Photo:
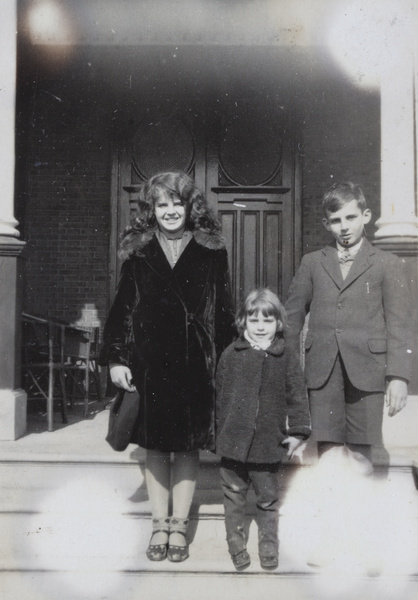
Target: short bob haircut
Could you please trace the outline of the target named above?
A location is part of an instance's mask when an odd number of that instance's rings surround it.
[[[329,214],[336,212],[348,203],[354,200],[356,200],[360,209],[363,213],[367,206],[366,200],[362,190],[358,185],[351,182],[336,182],[330,186],[323,196],[322,205],[323,214],[325,218],[328,218]]]
[[[208,204],[205,197],[189,176],[181,172],[164,172],[155,175],[142,185],[139,195],[138,204],[138,210],[134,212],[131,222],[131,226],[125,231],[125,235],[134,232],[143,232],[157,227],[154,211],[155,204],[163,190],[173,198],[179,198],[185,207],[186,213],[186,229],[193,231],[198,229],[208,232],[220,231],[220,225]]]
[[[240,335],[244,332],[246,325],[246,320],[248,316],[257,315],[260,311],[264,317],[273,316],[278,322],[277,331],[282,332],[286,324],[286,312],[284,307],[277,295],[267,288],[259,288],[250,292],[242,303],[237,313],[235,322]]]

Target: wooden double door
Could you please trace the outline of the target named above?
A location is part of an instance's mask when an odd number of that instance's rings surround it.
[[[276,114],[275,107],[246,102],[226,108],[220,113],[208,110],[205,115],[181,111],[157,117],[145,110],[146,117],[138,121],[129,139],[117,145],[113,158],[112,183],[111,286],[110,295],[114,294],[120,266],[116,256],[117,242],[134,209],[140,184],[158,171],[181,170],[193,176],[218,215],[227,244],[235,303],[255,287],[266,286],[285,298],[290,282],[300,258],[301,212],[301,171],[297,134],[290,115]]]

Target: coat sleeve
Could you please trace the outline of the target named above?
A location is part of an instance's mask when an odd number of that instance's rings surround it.
[[[132,260],[128,260],[123,263],[119,282],[115,298],[106,321],[103,334],[103,342],[99,357],[99,364],[105,366],[111,363],[117,363],[129,366],[129,361],[130,347],[132,339],[132,312],[137,300],[137,291],[134,276]]]
[[[396,256],[389,254],[387,258],[387,264],[385,269],[382,289],[384,313],[386,325],[387,345],[387,364],[386,373],[387,377],[397,377],[409,380],[411,375],[412,356],[413,348],[412,328],[410,322],[410,316],[412,312],[412,300],[403,262]]]
[[[235,320],[232,301],[231,286],[227,252],[225,249],[219,251],[219,263],[217,273],[215,295],[215,343],[216,353],[218,360],[223,351],[233,340],[236,337]]]
[[[307,394],[307,390],[304,381],[304,376],[297,353],[292,348],[286,348],[286,391],[288,423],[287,434],[293,436],[299,436],[305,439],[309,437],[311,433],[311,425]]]
[[[224,381],[225,361],[225,354],[222,354],[218,363],[216,371],[216,376],[215,380],[216,384],[216,404],[215,417],[216,431],[218,431],[221,419],[223,406],[223,385]]]
[[[299,352],[300,346],[300,334],[303,328],[305,322],[305,318],[309,311],[313,293],[313,285],[308,256],[304,256],[302,260],[301,264],[291,283],[289,290],[288,298],[285,305],[287,316],[287,322],[284,332],[287,342],[295,351]]]

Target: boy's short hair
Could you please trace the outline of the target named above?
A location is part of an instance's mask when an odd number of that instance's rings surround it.
[[[364,212],[367,207],[366,199],[362,190],[358,185],[351,182],[336,182],[330,186],[323,196],[322,205],[323,215],[327,218],[329,213],[333,213],[341,209],[345,205],[351,201],[356,200],[360,209]]]
[[[261,311],[264,317],[271,316],[277,319],[278,323],[277,331],[281,332],[286,324],[286,312],[284,307],[277,295],[267,288],[261,288],[253,290],[249,293],[242,303],[237,313],[235,322],[240,335],[245,329],[247,316],[256,315]]]

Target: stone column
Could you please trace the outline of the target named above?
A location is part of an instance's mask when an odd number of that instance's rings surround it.
[[[381,80],[381,215],[376,224],[378,228],[375,234],[375,245],[401,256],[405,264],[412,292],[411,321],[411,328],[414,332],[415,343],[413,373],[409,388],[410,398],[408,411],[411,416],[413,407],[418,417],[418,310],[416,301],[418,297],[418,228],[417,205],[417,129],[418,55],[416,38],[410,44],[406,39],[405,47],[399,55],[401,59],[393,63],[389,61],[387,68],[383,68]],[[410,29],[415,38],[415,28]]]
[[[377,245],[393,248],[415,247],[418,240],[418,221],[416,209],[416,180],[417,160],[414,136],[416,115],[414,101],[414,69],[412,52],[405,51],[400,67],[384,71],[381,80],[381,215],[376,224],[378,229],[375,235]]]
[[[2,8],[0,24],[0,38],[2,42],[2,59],[0,63],[0,128],[2,139],[0,146],[0,179],[2,183],[0,203],[0,334],[0,440],[14,440],[23,435],[26,429],[26,393],[20,388],[21,320],[21,254],[25,244],[18,239],[19,233],[16,228],[18,224],[14,216],[15,137],[15,90],[16,68],[16,1],[10,0]]]

